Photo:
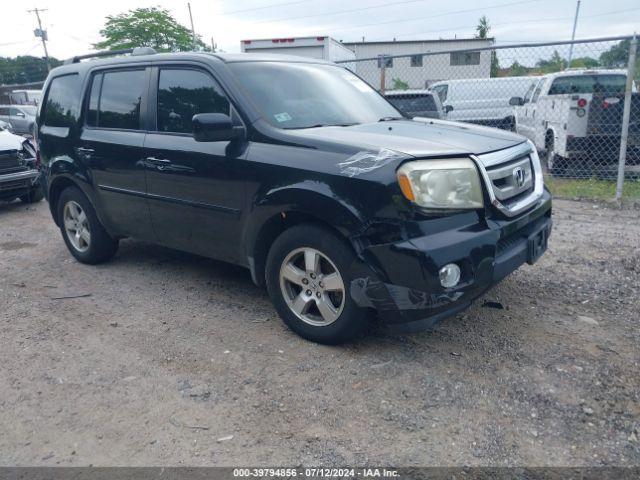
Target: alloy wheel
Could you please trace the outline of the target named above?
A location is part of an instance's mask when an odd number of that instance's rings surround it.
[[[63,216],[63,220],[65,232],[70,242],[77,251],[84,252],[90,248],[91,236],[88,220],[86,214],[80,205],[74,201],[69,201],[64,205]]]
[[[326,255],[315,249],[308,247],[303,247],[289,253],[282,263],[279,276],[281,292],[290,310],[300,319],[306,323],[315,326],[326,326],[331,324],[339,318],[345,303],[345,288],[343,280],[336,266]]]

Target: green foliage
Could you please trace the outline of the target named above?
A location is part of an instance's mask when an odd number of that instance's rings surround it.
[[[490,73],[490,77],[495,77],[499,76],[500,68],[498,57],[496,52],[495,51],[491,51],[491,60]]]
[[[540,59],[536,64],[540,73],[544,74],[557,72],[563,70],[565,65],[565,61],[559,54],[555,49],[550,59]]]
[[[516,61],[515,60],[509,68],[508,74],[505,76],[526,76],[528,73],[528,69],[520,64],[520,63]]]
[[[572,59],[570,67],[573,68],[580,68],[584,69],[593,68],[600,66],[600,62],[596,59],[589,57],[581,57]]]
[[[156,7],[150,8],[139,8],[114,16],[107,16],[105,27],[99,32],[105,39],[93,46],[98,49],[118,50],[139,47],[151,47],[162,52],[173,51],[210,50],[197,35],[195,45],[193,45],[192,34],[190,30],[176,21],[170,14],[168,10]]]
[[[406,90],[409,88],[409,84],[406,82],[398,78],[393,78],[392,81],[394,90]]]
[[[630,48],[630,40],[623,40],[600,55],[600,62],[604,68],[626,68],[628,60]],[[636,50],[636,52],[635,78],[640,78],[640,42]]]
[[[41,57],[29,56],[19,56],[15,58],[0,57],[0,84],[18,84],[43,81],[47,75],[47,68],[45,60]],[[59,66],[62,62],[54,58],[50,57],[51,68]]]
[[[491,27],[487,18],[484,14],[479,20],[476,29],[476,38],[484,39],[488,37]]]

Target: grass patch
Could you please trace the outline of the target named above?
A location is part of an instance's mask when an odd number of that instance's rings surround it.
[[[546,174],[545,179],[545,184],[554,196],[569,198],[582,198],[587,199],[610,200],[615,199],[616,187],[616,182],[607,180],[589,179],[582,180],[557,178]],[[625,180],[623,190],[623,198],[634,200],[640,199],[640,181],[634,180]]]

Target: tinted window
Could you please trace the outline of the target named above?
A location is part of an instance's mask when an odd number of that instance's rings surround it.
[[[103,74],[98,74],[93,77],[90,94],[88,111],[87,116],[87,124],[90,126],[98,126],[98,112],[100,92],[102,82]]]
[[[157,119],[159,131],[168,132],[192,133],[192,116],[198,113],[218,113],[229,114],[230,105],[220,88],[210,76],[204,72],[193,70],[166,69],[160,71],[158,94],[158,106]]]
[[[448,91],[448,86],[446,85],[439,85],[432,88],[432,90],[436,92],[440,99],[442,103],[446,100]]]
[[[0,115],[9,116],[9,108],[5,107],[0,107]]]
[[[79,108],[80,88],[80,80],[78,75],[74,74],[54,78],[51,82],[49,88],[46,103],[43,108],[44,116],[44,124],[48,126],[59,127],[70,127],[77,120]]]
[[[422,67],[423,65],[423,56],[421,55],[412,55],[410,58],[410,63],[411,67]]]
[[[625,89],[626,77],[622,75],[578,75],[572,76],[560,77],[554,80],[549,90],[549,95],[574,94],[607,93],[623,93]]]
[[[430,95],[412,96],[406,95],[408,96],[390,96],[388,99],[392,104],[402,112],[408,114],[415,114],[428,111],[433,112],[437,112],[437,107],[433,97]]]
[[[140,107],[146,84],[146,72],[142,70],[135,70],[131,71],[104,72],[98,110],[97,126],[104,128],[134,129],[140,129]]]
[[[480,65],[480,52],[451,52],[450,55],[450,66],[473,65]]]

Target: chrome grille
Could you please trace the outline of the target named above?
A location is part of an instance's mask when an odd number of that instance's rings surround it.
[[[12,151],[8,152],[0,152],[0,171],[10,170],[14,171],[20,167],[22,167],[24,163],[22,158],[16,151]]]
[[[535,147],[529,142],[525,142],[514,147],[474,157],[485,181],[493,206],[508,216],[514,216],[533,206],[543,193],[543,181],[540,163]]]

